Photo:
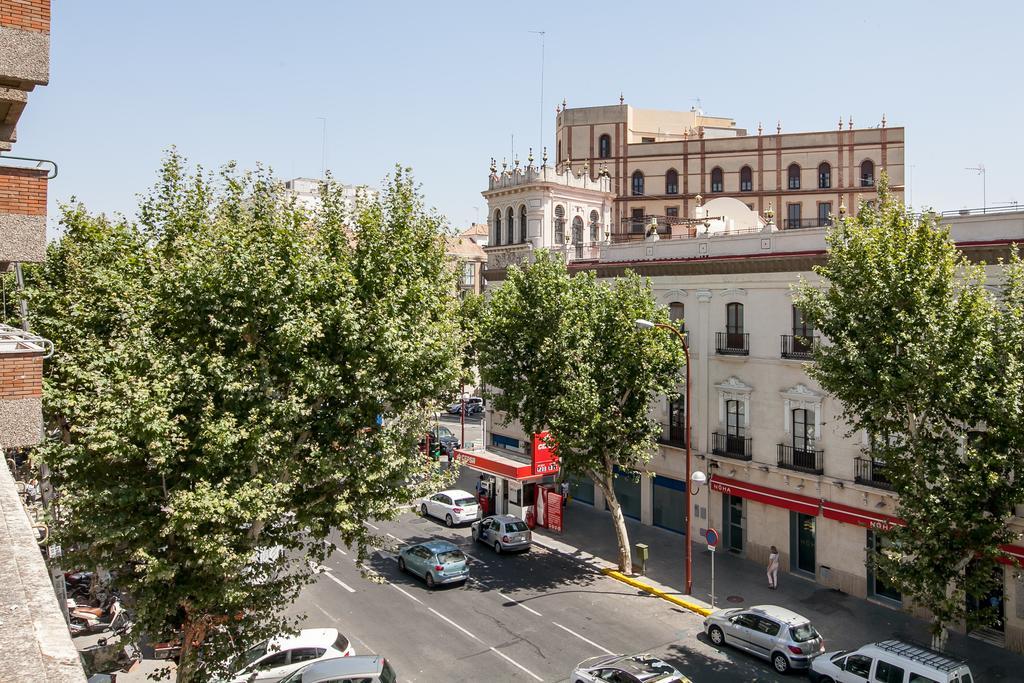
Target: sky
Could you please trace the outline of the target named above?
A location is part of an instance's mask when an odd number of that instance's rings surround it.
[[[327,166],[341,182],[378,186],[396,163],[412,167],[426,200],[459,228],[484,217],[489,158],[511,157],[512,145],[524,163],[528,146],[553,148],[555,107],[564,97],[570,107],[615,104],[620,94],[637,108],[687,110],[698,102],[707,114],[731,117],[752,132],[761,121],[771,131],[779,120],[785,132],[835,129],[839,117],[853,117],[855,127],[877,125],[884,113],[890,126],[905,126],[909,202],[942,210],[982,206],[982,178],[968,167],[986,166],[987,205],[1024,200],[1022,50],[1023,2],[762,2],[385,2],[218,0],[155,2],[100,0],[53,0],[50,84],[31,92],[12,155],[54,159],[61,169],[50,185],[50,233],[57,231],[58,203],[76,197],[92,211],[135,215],[137,196],[153,184],[163,154],[173,144],[192,162],[215,168],[233,159],[246,168],[265,163],[281,178],[321,175],[324,117]],[[541,37],[530,31],[544,31],[544,84],[541,102]]]

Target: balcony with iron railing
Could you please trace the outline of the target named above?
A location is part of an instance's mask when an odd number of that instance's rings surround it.
[[[796,448],[792,445],[778,444],[778,467],[801,472],[819,475],[823,474],[823,450],[818,450],[811,448]]]
[[[783,224],[784,229],[790,229],[813,228],[826,227],[832,225],[833,221],[832,217],[816,217],[814,218],[790,218],[784,219]]]
[[[734,435],[717,433],[713,433],[712,448],[712,453],[716,455],[749,462],[752,458],[752,453],[751,438],[739,435]]]
[[[658,437],[658,442],[663,445],[666,445],[678,448],[686,448],[686,434],[685,425],[668,423],[662,425],[662,432]]]
[[[855,482],[858,484],[889,490],[893,488],[891,483],[886,476],[885,467],[885,463],[880,461],[866,458],[857,457],[855,460]]]
[[[749,355],[749,333],[725,332],[716,332],[716,352],[721,355]]]
[[[817,337],[806,337],[798,335],[781,335],[781,357],[788,359],[813,359],[813,345]]]

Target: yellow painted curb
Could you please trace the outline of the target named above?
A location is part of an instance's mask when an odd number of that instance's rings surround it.
[[[709,616],[713,611],[664,592],[615,570],[605,568],[601,570],[603,574],[660,598],[703,616]]]

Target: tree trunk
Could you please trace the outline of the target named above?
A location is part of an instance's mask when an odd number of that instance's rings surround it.
[[[949,632],[945,625],[936,619],[933,619],[931,631],[932,632],[931,647],[938,650],[944,650],[948,640]]]
[[[595,481],[602,490],[610,509],[619,549],[619,571],[629,574],[633,573],[630,544],[624,518],[620,504],[614,492],[613,482],[614,472],[607,469],[600,478],[594,477]]]
[[[190,683],[195,679],[195,671],[198,658],[198,654],[194,646],[201,627],[186,613],[186,617],[181,629],[181,648],[176,673],[176,683]]]

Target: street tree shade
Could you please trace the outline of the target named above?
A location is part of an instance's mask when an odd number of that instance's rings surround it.
[[[632,571],[631,551],[621,505],[615,492],[614,479],[643,468],[651,457],[660,427],[649,415],[650,402],[659,396],[675,396],[683,350],[668,337],[639,331],[634,324],[638,318],[667,322],[667,311],[654,302],[649,283],[632,273],[610,282],[598,281],[592,272],[570,276],[562,259],[542,249],[532,264],[510,268],[505,283],[494,291],[484,308],[478,335],[478,353],[482,382],[498,389],[488,396],[495,408],[521,424],[528,434],[548,430],[566,473],[590,477],[608,502],[619,548],[619,569]]]
[[[888,549],[869,558],[877,572],[912,601],[931,612],[934,644],[944,643],[948,625],[965,620],[973,627],[999,618],[994,608],[968,614],[967,597],[979,601],[995,586],[1003,555],[998,546],[1016,541],[1018,536],[1007,526],[1024,497],[1018,478],[1024,469],[1024,269],[1014,250],[1010,261],[988,274],[1000,290],[993,295],[985,286],[989,279],[983,267],[969,263],[931,212],[915,217],[890,190],[883,174],[877,204],[862,204],[854,217],[842,218],[827,232],[828,262],[815,268],[821,285],[800,281],[794,302],[830,343],[816,345],[809,373],[842,402],[844,417],[853,431],[865,430],[872,439],[866,456],[884,464],[886,478],[899,498],[896,513],[905,523],[887,531]]]
[[[333,549],[326,539],[334,531],[364,559],[370,539],[363,520],[388,517],[432,486],[433,466],[416,450],[434,397],[450,395],[458,385],[460,333],[453,296],[454,278],[442,248],[443,219],[425,210],[408,171],[398,167],[377,199],[360,198],[354,214],[347,213],[339,188],[329,179],[322,191],[323,209],[309,216],[287,198],[268,172],[239,173],[230,165],[219,175],[187,170],[184,160],[172,151],[153,190],[141,200],[137,221],[94,215],[77,203],[63,209],[61,238],[50,244],[46,262],[32,273],[30,293],[36,330],[54,341],[57,352],[46,368],[45,418],[59,438],[45,443],[38,455],[55,470],[62,512],[55,534],[75,566],[114,568],[118,587],[132,595],[137,629],[155,641],[180,639],[183,648],[178,681],[217,680],[240,651],[295,624],[286,608]]]

